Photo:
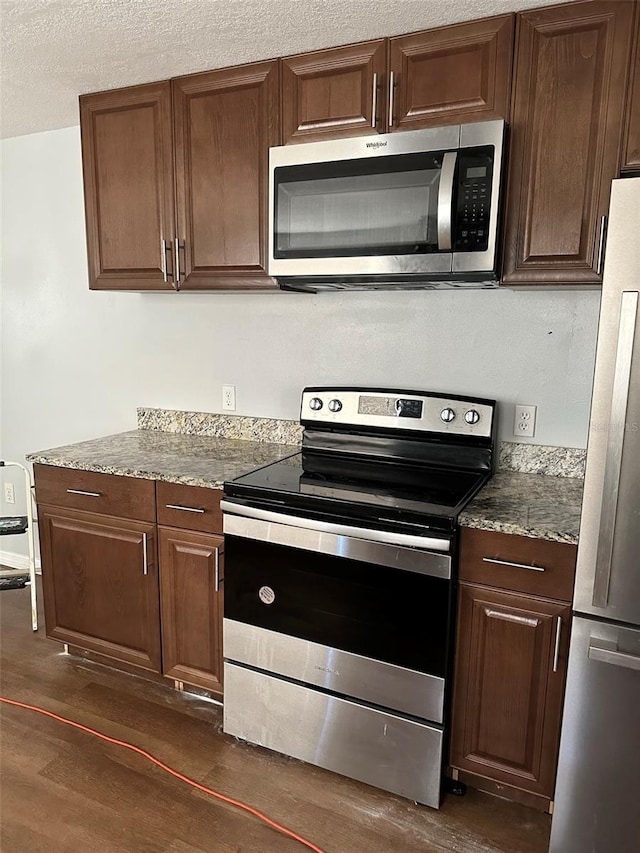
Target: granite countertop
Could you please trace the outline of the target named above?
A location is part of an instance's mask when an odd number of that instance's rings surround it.
[[[243,439],[170,433],[153,430],[135,430],[28,454],[26,458],[31,462],[82,470],[221,489],[226,481],[295,453],[300,449],[298,445],[268,443]]]
[[[519,535],[546,540],[576,544],[578,538],[584,480],[579,478],[499,471],[459,516],[460,526]]]

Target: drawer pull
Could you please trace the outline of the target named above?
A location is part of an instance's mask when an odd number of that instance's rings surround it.
[[[94,492],[76,489],[67,488],[67,493],[93,497],[101,497],[101,493]]]
[[[483,562],[499,565],[540,572],[544,572],[546,568],[529,564],[523,564],[510,561],[502,560],[495,558],[491,558],[483,557]]]
[[[556,631],[554,651],[553,666],[553,671],[554,673],[558,671],[558,666],[560,643],[560,639],[562,623],[562,617],[558,615],[556,623]]]
[[[203,508],[199,508],[180,505],[167,504],[166,508],[170,509],[203,514],[206,510]]]

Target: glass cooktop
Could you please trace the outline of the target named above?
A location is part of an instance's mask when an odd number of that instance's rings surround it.
[[[373,522],[416,525],[428,528],[453,529],[458,514],[488,478],[489,474],[369,460],[357,461],[334,455],[299,453],[225,483],[225,496],[282,510],[288,508],[335,520],[354,517]]]

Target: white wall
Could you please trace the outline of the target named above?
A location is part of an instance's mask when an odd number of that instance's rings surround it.
[[[474,394],[497,398],[502,404],[501,437],[511,438],[514,402],[539,405],[536,443],[578,447],[586,445],[599,296],[596,292],[433,291],[353,294],[136,294],[89,292],[87,282],[79,129],[74,127],[2,141],[2,394],[1,435],[3,456],[20,459],[26,452],[134,428],[136,405],[219,412],[222,383],[236,384],[238,413],[297,419],[300,390],[305,384],[354,383]]]

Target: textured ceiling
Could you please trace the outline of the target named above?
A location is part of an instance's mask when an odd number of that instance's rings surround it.
[[[173,77],[181,74],[296,53],[386,35],[393,35],[535,6],[547,5],[554,0],[0,0],[1,62],[1,136],[8,137],[78,124],[78,94]]]

